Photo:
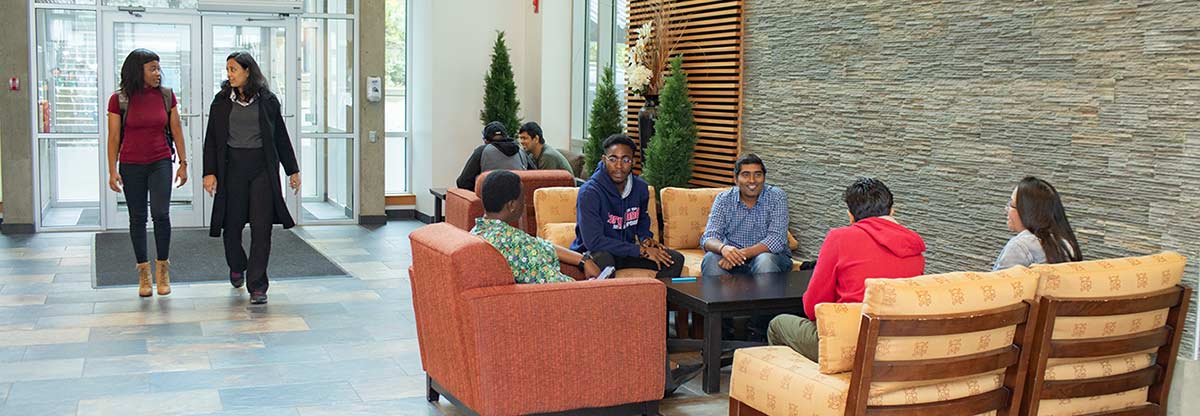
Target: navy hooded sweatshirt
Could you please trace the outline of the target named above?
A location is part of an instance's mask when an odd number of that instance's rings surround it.
[[[576,238],[569,248],[577,252],[606,252],[615,256],[628,257],[640,257],[639,241],[652,237],[648,212],[649,192],[647,183],[638,176],[630,174],[627,180],[633,183],[630,195],[622,200],[621,195],[624,189],[618,189],[605,170],[604,163],[601,161],[589,181],[580,186],[576,208]]]

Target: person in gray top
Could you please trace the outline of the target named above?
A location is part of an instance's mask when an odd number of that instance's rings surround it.
[[[1029,266],[1033,264],[1048,264],[1081,261],[1082,257],[1078,242],[1065,213],[1060,197],[1055,188],[1046,181],[1030,176],[1023,179],[1014,190],[1006,208],[1008,229],[1018,233],[1009,240],[995,260],[993,272],[1015,266]]]
[[[537,169],[532,159],[513,139],[509,137],[505,128],[500,122],[494,121],[487,124],[483,130],[483,144],[474,149],[463,168],[456,182],[458,188],[474,191],[475,182],[478,175],[484,171],[501,169],[512,170],[522,170]]]
[[[246,103],[239,102],[231,95],[231,100],[240,105],[232,105],[229,120],[229,137],[227,143],[229,147],[237,149],[261,149],[263,145],[259,123],[259,106]]]

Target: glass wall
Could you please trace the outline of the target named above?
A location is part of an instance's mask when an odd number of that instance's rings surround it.
[[[613,46],[614,44],[612,65],[614,69],[614,82],[619,95],[625,90],[625,58],[628,47],[627,39],[629,15],[628,14],[628,6],[629,0],[615,0],[614,9],[614,22],[612,26]]]
[[[407,81],[407,0],[386,0],[385,51],[385,141],[385,194],[390,195],[404,194],[409,192],[408,164],[408,132],[406,99]]]
[[[107,6],[134,6],[162,8],[195,8],[197,5],[197,0],[102,0],[102,5]]]
[[[97,14],[92,10],[50,10],[40,9],[35,12],[36,28],[36,73],[37,103],[35,113],[39,163],[38,184],[40,191],[39,205],[42,225],[49,227],[94,227],[100,225],[101,186],[99,158],[99,124],[101,113],[98,101],[98,77]]]
[[[301,215],[306,222],[354,219],[354,174],[357,164],[354,129],[355,115],[354,86],[355,68],[354,61],[355,45],[353,20],[321,17],[301,19],[300,58],[301,130],[299,151],[305,171],[301,196]],[[336,2],[330,1],[323,4],[328,5]]]
[[[302,62],[301,71],[301,130],[306,133],[353,133],[353,49],[353,23],[347,20],[303,19],[301,39]]]
[[[102,147],[108,91],[102,91],[113,79],[101,68],[119,67],[129,50],[140,47],[156,51],[161,57],[164,85],[174,87],[210,73],[214,82],[190,93],[211,97],[225,78],[224,57],[235,50],[247,50],[256,56],[284,107],[283,114],[295,123],[297,130],[293,139],[303,163],[304,179],[299,214],[309,223],[330,220],[352,220],[356,215],[358,157],[356,43],[355,0],[305,0],[305,12],[283,28],[253,22],[278,19],[274,16],[248,14],[246,25],[213,25],[210,34],[182,30],[173,23],[149,20],[142,24],[117,23],[103,30],[98,25],[115,14],[127,15],[114,7],[137,5],[144,7],[147,20],[155,16],[200,15],[196,8],[199,0],[33,0],[34,50],[30,52],[34,62],[33,101],[36,140],[36,190],[40,228],[84,229],[109,226],[112,220],[101,213],[112,212]],[[387,79],[388,191],[407,191],[404,51],[406,0],[388,0],[389,65]],[[195,69],[183,64],[197,54],[214,57],[212,67]],[[172,192],[180,200],[190,199],[189,188]],[[192,163],[200,161],[196,149],[190,149]],[[298,63],[300,71],[289,78],[283,70],[294,71]],[[285,88],[285,82],[294,82],[298,89]],[[297,51],[299,62],[286,58]],[[391,146],[393,134],[401,146]],[[200,109],[181,110],[199,115]]]
[[[173,89],[181,115],[196,111],[188,106],[194,93],[191,89],[193,78],[201,75],[201,72],[193,71],[192,26],[185,24],[170,24],[142,22],[118,22],[113,25],[112,41],[113,49],[113,85],[120,85],[120,71],[129,52],[138,48],[149,49],[159,55],[162,80],[160,85]],[[177,213],[193,210],[193,187],[185,186],[171,190],[171,213]],[[125,216],[128,208],[123,194],[117,194],[117,208],[121,216]],[[191,160],[201,160],[194,151],[191,140],[184,141],[186,148],[184,154],[191,155]],[[191,122],[187,117],[181,119],[181,125]],[[176,171],[180,165],[176,162],[172,168],[172,172]]]
[[[583,46],[585,63],[584,68],[585,73],[584,78],[585,82],[581,106],[586,109],[583,118],[583,131],[586,132],[589,126],[590,117],[586,114],[590,111],[591,104],[594,99],[596,87],[599,77],[598,73],[600,52],[599,25],[599,0],[586,0],[586,12],[584,24],[584,42]]]
[[[305,13],[330,14],[354,14],[354,0],[306,0],[305,5]]]
[[[285,70],[286,60],[287,31],[280,27],[267,27],[248,25],[217,25],[212,28],[212,58],[213,83],[210,91],[206,96],[215,96],[221,89],[221,84],[226,78],[226,58],[235,51],[247,51],[254,57],[270,83],[269,89],[277,96],[283,107],[283,114],[292,114],[284,83],[287,79]]]
[[[586,139],[590,111],[597,85],[605,68],[612,68],[614,72],[614,82],[620,98],[623,103],[625,83],[624,56],[627,49],[628,15],[628,0],[575,0],[574,4],[577,8],[576,19],[581,22],[582,31],[576,31],[573,55],[575,59],[573,67],[577,72],[573,78],[573,90],[579,92],[575,96],[580,97],[573,105],[573,120],[578,120],[581,127],[572,132],[575,139]]]
[[[38,133],[97,133],[99,119],[97,66],[98,60],[96,13],[91,11],[61,10],[37,10],[38,105],[39,113]]]

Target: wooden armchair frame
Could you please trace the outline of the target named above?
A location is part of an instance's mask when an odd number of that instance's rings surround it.
[[[1023,415],[1037,415],[1040,400],[1077,398],[1112,394],[1149,386],[1148,403],[1137,407],[1090,414],[1094,415],[1123,416],[1164,415],[1192,290],[1182,284],[1156,292],[1119,297],[1086,299],[1045,296],[1040,302],[1041,315],[1038,320],[1036,330],[1040,341],[1033,346],[1033,362],[1027,382],[1027,395],[1021,405]],[[1132,314],[1164,309],[1170,308],[1163,326],[1134,334],[1097,338],[1062,340],[1051,339],[1057,317],[1084,317]],[[1044,379],[1048,361],[1052,358],[1079,358],[1112,356],[1148,350],[1157,347],[1155,362],[1147,368],[1129,373],[1085,379],[1049,381]]]

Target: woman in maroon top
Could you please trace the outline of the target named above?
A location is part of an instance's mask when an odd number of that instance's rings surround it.
[[[121,69],[120,89],[110,97],[108,105],[108,134],[107,143],[109,186],[114,192],[123,192],[128,205],[130,234],[137,262],[136,267],[139,277],[139,296],[146,297],[153,295],[147,251],[147,201],[153,219],[157,260],[155,265],[157,290],[158,295],[170,294],[169,273],[169,251],[171,231],[169,212],[172,182],[182,187],[188,180],[186,151],[175,96],[170,89],[161,88],[160,58],[155,52],[139,48],[129,53]],[[179,167],[172,178],[172,147],[178,151]],[[168,141],[167,128],[173,136],[173,146]]]

